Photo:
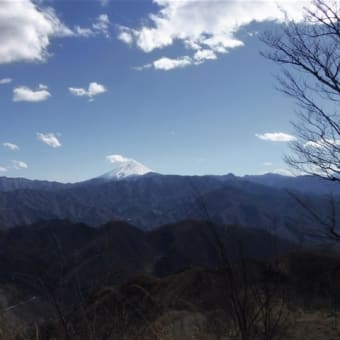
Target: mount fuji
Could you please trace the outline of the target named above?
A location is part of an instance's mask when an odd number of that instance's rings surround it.
[[[99,177],[99,179],[110,180],[119,179],[123,179],[128,177],[137,176],[141,176],[152,172],[152,170],[140,163],[133,159],[127,158],[120,155],[111,155],[107,156],[107,160],[113,164],[113,169],[110,171]]]

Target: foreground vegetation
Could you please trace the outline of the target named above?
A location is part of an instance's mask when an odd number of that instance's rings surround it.
[[[215,226],[207,222],[189,221],[163,227],[153,232],[143,232],[123,222],[112,223],[97,229],[64,221],[51,221],[0,233],[0,339],[73,339],[77,340],[122,339],[229,339],[256,340],[284,339],[301,340],[339,339],[340,333],[338,309],[340,299],[340,254],[336,251],[331,252],[320,248],[301,248],[276,238],[260,230],[249,230],[235,226]]]

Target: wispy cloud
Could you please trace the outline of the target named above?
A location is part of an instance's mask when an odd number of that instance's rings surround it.
[[[85,27],[75,26],[75,27],[73,31],[73,35],[80,37],[88,38],[97,36],[102,35],[103,35],[108,38],[110,37],[109,29],[111,22],[110,24],[109,16],[106,14],[102,14],[98,16],[90,27]]]
[[[105,7],[109,4],[110,0],[98,0],[101,5],[101,6]]]
[[[26,86],[22,86],[18,87],[13,90],[13,101],[16,102],[22,102],[20,101],[29,102],[37,102],[46,101],[51,95],[52,94],[48,91],[48,87],[46,85],[40,84],[37,89],[32,89]]]
[[[304,144],[304,148],[318,148],[335,147],[339,147],[340,145],[340,140],[327,139],[321,140],[321,139],[317,141],[309,141]]]
[[[183,0],[179,1],[167,0],[153,0],[154,4],[158,5],[158,11],[149,15],[148,20],[144,20],[140,27],[134,28],[124,26],[119,28],[118,39],[129,45],[133,44],[146,53],[173,45],[176,42],[182,42],[188,51],[193,54],[188,56],[201,63],[207,60],[217,59],[218,55],[228,53],[230,50],[245,45],[237,34],[239,30],[254,21],[259,22],[274,20],[283,22],[288,17],[298,21],[303,20],[303,7],[312,1],[291,1],[283,0],[245,1],[241,0],[229,1],[214,0],[202,1]]]
[[[6,142],[2,144],[4,147],[8,149],[13,151],[21,149],[19,147],[19,146],[13,143],[7,142]]]
[[[1,79],[0,80],[0,85],[3,85],[8,84],[12,82],[12,78],[3,78]]]
[[[131,159],[125,157],[121,155],[115,154],[111,155],[108,155],[105,157],[107,161],[109,161],[111,163],[122,163],[127,162]]]
[[[0,172],[7,172],[8,169],[6,167],[0,166]]]
[[[74,34],[77,36],[85,38],[93,37],[95,34],[92,29],[92,28],[85,27],[75,26],[74,30]]]
[[[100,15],[99,15],[96,21],[93,25],[93,30],[98,34],[102,34],[106,37],[108,38],[110,36],[109,29],[110,25],[110,21],[108,15],[106,14],[102,14]]]
[[[292,135],[286,133],[280,132],[275,132],[269,133],[269,132],[267,133],[259,134],[255,134],[256,137],[262,140],[274,142],[288,142],[295,141],[296,139],[296,137]]]
[[[24,161],[12,160],[13,168],[17,170],[23,169],[27,169],[28,168],[28,164],[25,162]]]
[[[274,164],[271,162],[264,162],[263,165],[267,167],[271,166]]]
[[[36,134],[38,139],[49,146],[53,148],[57,148],[62,146],[62,145],[57,136],[57,134],[53,133],[41,133],[39,132]]]
[[[69,87],[69,90],[72,95],[77,96],[85,96],[89,98],[91,100],[93,100],[94,97],[100,94],[107,92],[107,90],[104,85],[100,84],[96,82],[91,82],[88,87],[88,89],[83,88]]]

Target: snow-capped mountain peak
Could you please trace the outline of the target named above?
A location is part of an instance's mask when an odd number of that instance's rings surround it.
[[[144,175],[152,171],[151,169],[133,159],[127,158],[120,155],[110,155],[106,157],[108,161],[113,164],[113,169],[100,177],[107,179],[121,179],[132,176],[139,176]]]

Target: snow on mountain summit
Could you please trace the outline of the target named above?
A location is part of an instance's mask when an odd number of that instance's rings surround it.
[[[151,169],[133,159],[126,158],[120,155],[110,155],[106,157],[109,162],[113,164],[113,169],[107,173],[100,177],[107,179],[120,179],[125,178],[131,176],[137,176],[144,175],[152,171]]]

